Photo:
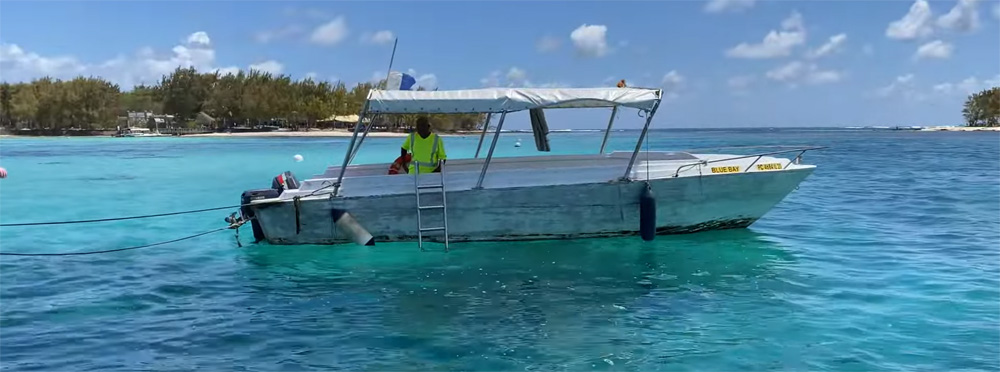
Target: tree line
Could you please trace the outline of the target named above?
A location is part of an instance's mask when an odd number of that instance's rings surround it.
[[[993,88],[969,95],[966,101],[962,112],[968,126],[975,127],[995,127],[1000,126],[1000,87],[993,87]]]
[[[384,86],[384,80],[378,83],[359,83],[349,89],[341,82],[331,83],[308,78],[294,81],[287,75],[277,75],[255,70],[227,74],[198,72],[193,68],[177,68],[154,85],[139,85],[126,92],[117,85],[98,77],[78,77],[71,80],[61,80],[47,77],[24,83],[0,83],[0,126],[39,129],[113,129],[122,124],[118,120],[130,111],[174,115],[175,126],[197,127],[195,119],[201,112],[215,119],[214,130],[222,130],[238,126],[275,125],[299,129],[315,127],[318,122],[335,115],[359,114],[370,89]],[[484,124],[486,116],[481,114],[441,114],[429,116],[433,128],[440,131],[475,130]],[[371,124],[383,130],[399,130],[415,124],[416,115],[382,115]]]

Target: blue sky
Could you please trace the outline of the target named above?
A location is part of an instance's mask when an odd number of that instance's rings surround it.
[[[67,78],[80,74],[102,76],[125,87],[157,81],[161,74],[181,64],[205,71],[256,68],[302,77],[342,81],[350,85],[385,74],[394,38],[400,38],[394,70],[411,72],[422,86],[457,89],[491,86],[567,87],[610,86],[622,78],[632,86],[662,87],[668,97],[654,124],[660,127],[919,125],[949,125],[961,123],[961,105],[966,93],[1000,85],[1000,11],[996,0],[779,1],[745,0],[711,0],[703,1],[439,1],[316,1],[299,3],[287,1],[169,1],[2,2],[0,12],[0,80],[23,81],[46,75]],[[560,115],[553,128],[591,128],[606,125],[606,115],[588,115]],[[622,125],[637,126],[640,120],[628,120]]]

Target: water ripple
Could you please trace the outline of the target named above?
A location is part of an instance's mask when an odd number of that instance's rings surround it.
[[[646,371],[725,370],[1000,370],[1000,250],[1000,163],[981,154],[998,154],[1000,143],[992,134],[777,131],[765,135],[736,130],[722,137],[707,132],[681,132],[653,135],[653,148],[680,148],[779,141],[809,142],[833,148],[805,157],[821,168],[751,229],[662,237],[648,244],[633,238],[538,242],[462,244],[449,253],[420,252],[411,244],[383,244],[375,248],[249,245],[236,249],[231,235],[213,235],[145,251],[59,259],[17,257],[0,259],[0,370],[402,370]],[[6,141],[0,150],[7,169],[30,168],[37,173],[37,180],[5,179],[0,198],[3,221],[73,219],[177,209],[237,200],[239,190],[263,187],[282,169],[312,175],[320,164],[290,163],[283,149],[293,146],[308,159],[321,159],[344,146],[345,140],[169,139],[144,142],[73,140]],[[3,251],[50,251],[101,249],[164,240],[218,226],[215,215],[49,230],[3,230]],[[374,138],[358,156],[365,162],[398,148],[398,141]],[[553,136],[553,149],[600,142],[600,135]],[[86,189],[93,181],[124,180],[102,190],[102,198],[86,199],[65,189]],[[478,137],[449,141],[449,153],[472,155]],[[42,193],[51,197],[34,201],[20,195]],[[628,150],[628,141],[614,139],[612,145]],[[253,158],[254,167],[233,167]]]

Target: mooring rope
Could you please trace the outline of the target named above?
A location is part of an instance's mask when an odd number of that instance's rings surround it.
[[[85,220],[59,221],[47,222],[12,223],[4,223],[0,224],[0,227],[27,226],[54,225],[102,222],[150,218],[175,215],[196,213],[226,209],[240,208],[245,205],[236,205],[234,206],[230,206],[175,212],[163,213],[136,216],[108,218]]]
[[[61,256],[84,255],[118,252],[123,251],[152,247],[186,240],[233,228],[233,226],[227,226],[225,227],[219,228],[188,236],[176,239],[137,246],[115,249],[96,251],[77,252],[55,253],[24,253],[0,252],[0,255],[9,256]]]

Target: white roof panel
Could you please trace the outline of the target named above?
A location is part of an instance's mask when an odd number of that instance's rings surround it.
[[[622,88],[556,88],[552,89],[532,88],[490,88],[486,89],[440,91],[372,90],[369,95],[368,112],[375,113],[491,113],[520,111],[536,108],[588,108],[622,106],[645,110],[651,110],[660,99],[660,89]]]

